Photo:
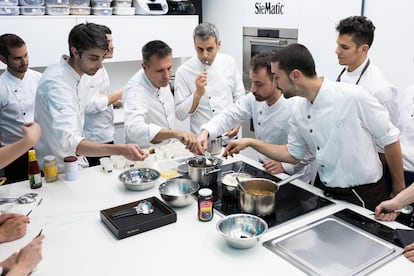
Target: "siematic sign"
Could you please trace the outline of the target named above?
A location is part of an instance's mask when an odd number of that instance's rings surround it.
[[[283,15],[285,12],[285,6],[283,3],[277,2],[273,2],[267,1],[265,2],[256,2],[254,6],[255,10],[254,13],[258,15],[266,15],[270,14],[271,15]]]

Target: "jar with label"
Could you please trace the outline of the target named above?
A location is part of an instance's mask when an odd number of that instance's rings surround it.
[[[199,196],[198,199],[198,218],[199,220],[204,222],[212,220],[213,216],[213,203],[212,190],[207,188],[203,188],[198,191]]]
[[[57,166],[56,157],[52,155],[48,155],[44,157],[43,167],[44,175],[46,182],[53,182],[57,180],[58,179]]]
[[[42,187],[42,181],[41,172],[38,164],[35,150],[29,150],[28,153],[28,162],[29,160],[28,167],[28,177],[30,185],[30,188],[34,189]]]

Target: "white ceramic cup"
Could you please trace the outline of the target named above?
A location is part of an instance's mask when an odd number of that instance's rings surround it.
[[[79,170],[77,158],[76,156],[69,156],[64,158],[64,164],[65,180],[72,181],[77,180],[79,177]]]

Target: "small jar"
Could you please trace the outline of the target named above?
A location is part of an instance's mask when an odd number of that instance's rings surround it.
[[[46,182],[53,182],[57,180],[58,179],[57,166],[56,157],[52,155],[48,155],[44,157],[43,167],[44,175]]]
[[[212,220],[213,216],[213,203],[212,190],[207,188],[203,188],[198,191],[199,196],[198,199],[198,219],[201,221],[206,222]]]
[[[75,156],[68,156],[64,158],[64,166],[65,176],[65,180],[72,181],[74,181],[78,179],[79,177],[79,170],[78,166],[77,157]]]

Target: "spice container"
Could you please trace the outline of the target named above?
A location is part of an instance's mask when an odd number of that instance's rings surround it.
[[[78,166],[77,157],[75,156],[68,156],[64,158],[64,164],[65,180],[72,181],[77,180],[79,177],[79,170]]]
[[[42,181],[41,172],[38,164],[35,150],[29,150],[28,153],[28,162],[29,160],[28,167],[28,175],[30,186],[30,188],[34,189],[42,187]]]
[[[203,188],[198,191],[199,196],[198,199],[198,218],[199,220],[204,222],[212,220],[213,216],[213,203],[212,190],[207,188]]]
[[[46,182],[53,182],[57,180],[58,179],[57,168],[57,164],[55,156],[51,155],[49,155],[44,157],[44,161],[43,165],[44,175]]]

